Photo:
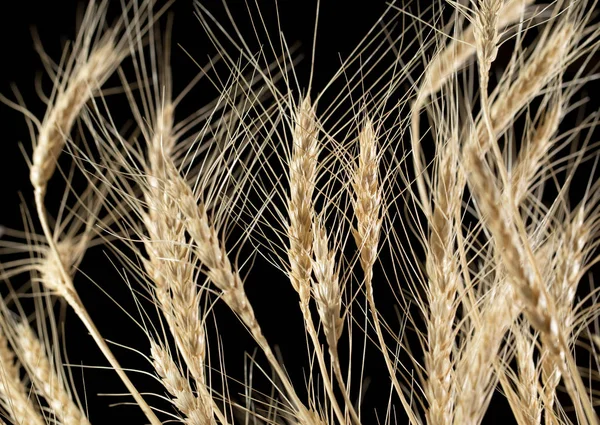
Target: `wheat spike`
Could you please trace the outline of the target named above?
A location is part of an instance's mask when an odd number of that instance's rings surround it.
[[[0,403],[16,425],[44,425],[45,422],[33,403],[32,396],[27,390],[20,376],[20,367],[15,358],[15,354],[9,347],[7,338],[3,331],[0,331]]]
[[[292,155],[289,166],[289,173],[290,195],[288,203],[289,220],[288,235],[290,242],[288,253],[290,264],[290,279],[293,287],[299,293],[302,303],[307,304],[310,292],[310,285],[312,250],[312,225],[314,218],[313,202],[312,198],[315,186],[316,177],[317,157],[319,151],[315,113],[310,98],[306,97],[301,103],[296,113],[292,142]]]
[[[47,356],[44,348],[31,329],[26,323],[20,323],[15,326],[20,353],[22,354],[22,359],[27,369],[35,387],[45,398],[53,412],[60,420],[63,425],[90,425],[86,416],[72,399],[70,394],[66,389],[62,379],[56,371],[50,360]]]

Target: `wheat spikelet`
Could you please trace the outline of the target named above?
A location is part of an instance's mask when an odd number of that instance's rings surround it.
[[[61,423],[65,425],[85,425],[90,423],[86,416],[72,399],[65,387],[60,376],[55,370],[50,360],[47,356],[44,348],[31,329],[26,323],[18,323],[15,327],[19,349],[23,362],[27,369],[35,387],[45,398],[56,417],[60,419]]]

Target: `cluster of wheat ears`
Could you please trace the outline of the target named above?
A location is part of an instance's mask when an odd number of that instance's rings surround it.
[[[88,424],[92,420],[65,356],[64,308],[76,315],[114,373],[124,383],[126,409],[140,409],[150,424],[361,424],[372,423],[481,424],[494,396],[505,398],[517,424],[596,424],[600,371],[599,296],[590,277],[600,233],[600,184],[596,179],[598,111],[586,111],[585,86],[594,79],[600,44],[600,27],[595,21],[596,2],[577,0],[537,4],[532,0],[477,0],[435,3],[426,9],[393,3],[323,88],[312,86],[314,66],[306,79],[296,70],[302,59],[281,31],[269,32],[259,9],[249,8],[259,47],[252,46],[232,20],[227,28],[199,2],[194,11],[217,52],[179,93],[173,93],[169,6],[149,0],[120,1],[117,20],[108,22],[109,0],[88,2],[77,33],[58,63],[39,50],[53,84],[42,119],[29,112],[18,92],[1,100],[23,113],[29,125],[33,152],[27,155],[32,191],[23,195],[27,211],[24,230],[2,228],[0,278],[5,282],[0,310],[0,424]],[[103,338],[81,298],[82,287],[91,284],[82,263],[87,251],[101,250],[114,263],[138,308],[127,315],[145,336],[146,345],[133,347],[141,360],[134,370],[122,367],[114,345]],[[306,362],[289,361],[268,336],[260,309],[268,308],[273,282],[289,286],[297,308],[286,313],[303,322]],[[236,349],[221,342],[220,316],[234,313],[255,346],[242,377],[229,374],[222,359],[223,350]],[[183,118],[177,108],[201,80],[216,89],[216,97]],[[366,363],[380,365],[379,397],[374,416],[362,403],[369,377]],[[154,377],[161,391],[141,389],[131,376],[140,372]],[[115,284],[95,280],[108,294]],[[62,200],[54,211],[49,192]],[[118,114],[111,114],[113,102],[122,102]],[[250,291],[267,301],[257,304]],[[129,124],[118,123],[125,110]]]

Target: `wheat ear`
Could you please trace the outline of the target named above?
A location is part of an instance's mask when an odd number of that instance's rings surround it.
[[[318,260],[329,262],[327,242],[314,240],[314,235],[322,236],[314,226],[315,216],[313,197],[316,185],[318,157],[320,150],[318,138],[318,124],[314,108],[308,96],[303,99],[295,112],[292,139],[292,152],[289,164],[289,179],[290,193],[287,207],[289,219],[287,234],[290,244],[287,253],[290,266],[290,282],[300,297],[300,307],[308,334],[313,344],[319,368],[323,376],[323,382],[338,421],[344,424],[344,416],[336,398],[323,353],[309,307],[311,286],[311,274],[313,270],[320,273],[319,277],[324,278],[320,264],[313,262],[313,246],[321,249]],[[337,361],[334,356],[341,325],[338,319],[328,316],[329,305],[324,304],[330,300],[332,293],[319,300],[319,292],[314,291],[318,308],[326,316],[321,318],[325,326],[326,337],[332,353],[332,361]],[[323,290],[334,284],[331,280],[333,276],[328,276],[329,280],[324,286],[318,285],[314,287]],[[360,423],[352,405],[347,403],[354,421]]]
[[[545,40],[544,44],[535,51],[509,87],[500,86],[496,91],[497,95],[490,108],[490,119],[495,134],[502,132],[520,110],[530,102],[532,98],[538,95],[543,87],[562,69],[564,61],[575,33],[575,28],[571,23],[566,22]]]
[[[382,197],[379,175],[378,139],[372,121],[367,119],[359,134],[359,158],[358,165],[355,169],[352,183],[354,194],[353,198],[354,210],[358,226],[353,230],[353,236],[358,247],[361,265],[363,270],[367,301],[373,318],[373,323],[382,354],[396,393],[409,417],[411,423],[419,423],[404,393],[396,375],[396,368],[389,354],[383,333],[374,296],[373,281],[373,268],[377,257],[382,219],[381,215]]]
[[[498,14],[502,5],[502,0],[479,0],[475,16],[475,29],[474,34],[476,42],[479,73],[479,89],[483,122],[490,138],[495,138],[494,130],[490,116],[490,108],[488,91],[489,77],[489,71],[492,63],[496,58],[498,50],[499,35],[497,25],[499,18]],[[494,153],[499,160],[502,156],[497,145],[491,144]]]
[[[535,341],[528,324],[520,325],[520,329],[515,333],[516,357],[519,374],[519,391],[521,403],[521,411],[526,423],[537,424],[541,424],[542,408],[538,394],[541,389],[538,378],[538,373],[534,359],[535,359],[534,353],[536,346]]]
[[[15,353],[9,348],[8,341],[4,332],[0,329],[0,397],[1,403],[5,410],[10,416],[16,425],[45,425],[45,422],[36,408],[32,403],[31,396],[27,391],[20,377],[20,369],[15,357]]]
[[[175,140],[172,134],[173,122],[173,105],[168,101],[157,116],[157,122],[154,135],[148,146],[148,155],[150,167],[148,178],[148,186],[144,189],[148,210],[143,219],[148,235],[145,245],[149,258],[146,268],[155,283],[156,295],[171,331],[192,375],[200,384],[204,384],[205,340],[204,332],[199,315],[199,304],[198,293],[194,277],[194,266],[190,260],[190,251],[185,236],[185,229],[177,218],[178,209],[176,203],[165,191],[165,181],[168,177],[166,169]]]
[[[312,257],[313,239],[312,224],[314,220],[313,195],[316,182],[317,164],[319,149],[317,135],[317,125],[314,111],[310,98],[306,97],[301,103],[296,113],[292,144],[292,155],[289,166],[289,173],[290,195],[288,203],[289,222],[288,233],[290,244],[288,251],[288,256],[290,264],[290,278],[292,285],[300,296],[301,303],[307,305],[310,295],[310,282],[312,267]]]
[[[45,193],[47,184],[54,172],[57,164],[57,158],[64,147],[68,136],[80,112],[89,99],[93,97],[118,62],[120,57],[112,39],[107,39],[105,43],[95,47],[86,61],[70,76],[66,89],[57,96],[55,102],[49,110],[40,128],[37,143],[33,152],[32,165],[30,171],[30,180],[36,192]]]
[[[206,386],[205,369],[206,346],[204,325],[199,315],[199,294],[195,279],[195,267],[191,259],[192,252],[186,239],[185,228],[178,217],[179,211],[175,200],[171,199],[166,189],[166,182],[169,177],[167,169],[172,163],[171,155],[177,141],[173,133],[173,123],[174,105],[166,100],[156,115],[157,120],[152,138],[147,147],[149,167],[144,194],[149,210],[141,215],[149,236],[144,241],[149,259],[144,262],[146,270],[153,282],[156,297],[171,333],[188,369],[195,381],[197,390],[201,397],[207,404],[202,412],[210,417],[215,414],[221,423],[228,424],[227,419],[210,395]],[[163,358],[166,353],[157,351]]]
[[[503,0],[479,0],[475,14],[473,35],[474,35],[477,53],[480,83],[480,89],[482,96],[487,96],[487,92],[489,79],[489,71],[491,64],[495,59],[497,55],[500,36],[499,30],[500,24],[500,12],[503,6]]]
[[[310,425],[315,421],[315,413],[306,408],[296,393],[294,387],[276,357],[263,333],[257,320],[252,306],[245,292],[242,280],[237,270],[232,266],[227,252],[219,237],[216,229],[209,220],[205,205],[197,203],[194,195],[191,189],[172,164],[167,167],[168,183],[167,192],[176,202],[182,217],[186,229],[196,244],[194,251],[200,261],[206,268],[205,272],[208,278],[222,293],[222,298],[232,311],[238,315],[246,326],[261,349],[280,380],[301,424]]]
[[[478,29],[477,24],[469,25],[461,34],[451,40],[449,44],[437,54],[427,66],[420,91],[419,97],[425,98],[438,92],[446,81],[447,82],[471,57],[477,53],[477,48],[476,31],[482,28]],[[535,0],[509,0],[502,5],[497,15],[496,24],[493,28],[488,27],[484,30],[497,34],[502,29],[520,20],[528,6],[532,4]],[[480,1],[479,4],[488,3],[483,5],[485,10],[489,3]],[[486,10],[492,10],[495,8],[489,8]],[[498,3],[498,0],[491,1]]]
[[[424,178],[424,169],[420,137],[420,114],[428,97],[438,92],[441,88],[477,51],[477,43],[475,35],[476,25],[470,25],[458,37],[454,39],[443,49],[438,53],[428,65],[422,83],[417,92],[417,96],[411,108],[411,140],[413,163],[419,197],[426,214],[431,215],[428,194]],[[495,20],[496,26],[492,28],[487,28],[488,32],[496,34],[503,28],[520,20],[526,9],[535,0],[510,0],[501,8]],[[497,43],[497,37],[493,38]]]
[[[557,303],[557,316],[565,329],[570,330],[574,324],[575,314],[572,304],[576,294],[582,268],[584,255],[589,233],[589,229],[585,220],[585,208],[581,205],[573,215],[573,219],[568,223],[562,237],[562,242],[558,252],[555,279],[551,287],[550,291]],[[555,363],[548,352],[541,359],[542,367],[543,396],[546,410],[552,410],[554,405],[556,389],[560,383],[561,375],[561,369]],[[553,416],[548,413],[548,417]]]
[[[15,327],[16,337],[23,363],[26,367],[36,389],[43,395],[52,411],[60,420],[65,425],[90,425],[86,416],[74,402],[65,387],[60,376],[55,370],[42,345],[28,324],[24,323],[18,323]]]
[[[559,127],[562,116],[562,106],[560,100],[557,100],[545,111],[542,122],[536,128],[532,135],[529,139],[525,149],[519,154],[518,161],[512,172],[511,178],[512,194],[515,205],[518,207],[523,203],[527,195],[529,187],[541,165],[543,157],[548,151],[551,145],[553,137]]]
[[[334,250],[329,250],[329,240],[326,228],[317,217],[313,225],[313,245],[314,249],[313,272],[315,277],[312,287],[318,314],[323,327],[329,349],[330,357],[336,379],[340,388],[348,410],[354,423],[359,425],[361,421],[349,397],[349,392],[343,378],[338,351],[338,342],[344,327],[344,323],[341,313],[341,291],[338,266],[335,258],[336,254]],[[333,391],[330,397],[334,397]]]
[[[514,302],[513,290],[507,283],[497,285],[490,295],[481,314],[473,317],[475,322],[473,335],[463,349],[461,357],[456,367],[455,377],[457,396],[454,413],[453,425],[475,425],[481,423],[487,405],[491,396],[491,391],[495,386],[492,380],[494,374],[493,365],[502,341],[506,332],[515,319],[519,311]]]
[[[543,284],[536,264],[532,258],[531,250],[525,245],[515,227],[516,220],[521,220],[513,212],[512,203],[508,207],[504,206],[502,197],[495,181],[479,148],[480,143],[476,138],[466,145],[463,152],[466,168],[470,172],[469,179],[473,194],[477,201],[485,222],[492,235],[498,252],[506,269],[508,277],[522,303],[528,320],[540,333],[544,346],[565,376],[571,369],[574,373],[564,380],[570,396],[582,418],[586,418],[589,424],[596,423],[596,415],[589,403],[583,400],[585,390],[565,340],[563,331],[557,320],[555,303]]]
[[[68,265],[64,264],[57,246],[57,240],[50,227],[44,202],[48,182],[56,169],[58,157],[64,146],[77,117],[87,102],[116,68],[125,56],[121,43],[115,43],[115,32],[108,32],[92,47],[88,57],[76,58],[82,60],[71,70],[66,86],[58,85],[56,98],[46,114],[39,131],[38,140],[34,150],[30,173],[30,180],[34,189],[35,201],[38,217],[50,249],[46,261],[46,266],[59,271],[57,279],[43,282],[65,299],[86,327],[100,349],[147,417],[153,425],[160,425],[160,421],[129,379],[121,367],[97,329],[74,288],[71,273],[67,271]],[[93,2],[87,11],[93,15],[96,10]],[[95,26],[84,27],[83,31],[95,30]],[[104,19],[99,16],[96,25]],[[88,51],[84,48],[83,55]]]
[[[438,424],[451,424],[452,414],[454,375],[451,357],[455,338],[454,321],[458,304],[456,296],[461,285],[461,279],[454,255],[455,232],[457,231],[455,223],[460,211],[461,200],[464,184],[464,177],[458,166],[459,152],[457,140],[451,137],[438,156],[437,181],[433,192],[434,206],[433,213],[429,220],[430,225],[426,266],[428,281],[427,295],[429,308],[427,322],[428,345],[425,355],[425,365],[427,373],[427,381],[425,385],[425,392],[429,406],[427,413],[428,422]]]

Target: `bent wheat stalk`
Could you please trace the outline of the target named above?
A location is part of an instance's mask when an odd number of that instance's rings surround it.
[[[57,246],[57,240],[50,229],[44,200],[48,183],[56,168],[59,155],[65,145],[70,132],[83,107],[94,95],[103,83],[117,67],[127,52],[124,45],[125,38],[121,41],[115,40],[117,29],[108,31],[91,50],[88,57],[86,48],[77,53],[83,56],[75,58],[76,65],[64,79],[58,90],[56,97],[48,110],[40,128],[37,142],[34,151],[30,174],[30,180],[34,189],[36,209],[40,223],[50,249],[48,261],[51,267],[55,267],[59,272],[60,278],[53,282],[55,291],[67,301],[91,334],[94,340],[152,424],[159,425],[159,420],[128,378],[97,329],[79,298],[72,282],[72,278],[61,258],[60,252]],[[101,25],[104,10],[100,11],[98,16],[94,16],[96,9],[94,3],[90,3],[87,13],[92,14],[87,18],[92,19],[95,25]],[[87,43],[90,43],[96,27],[84,25],[82,30],[89,32]]]

